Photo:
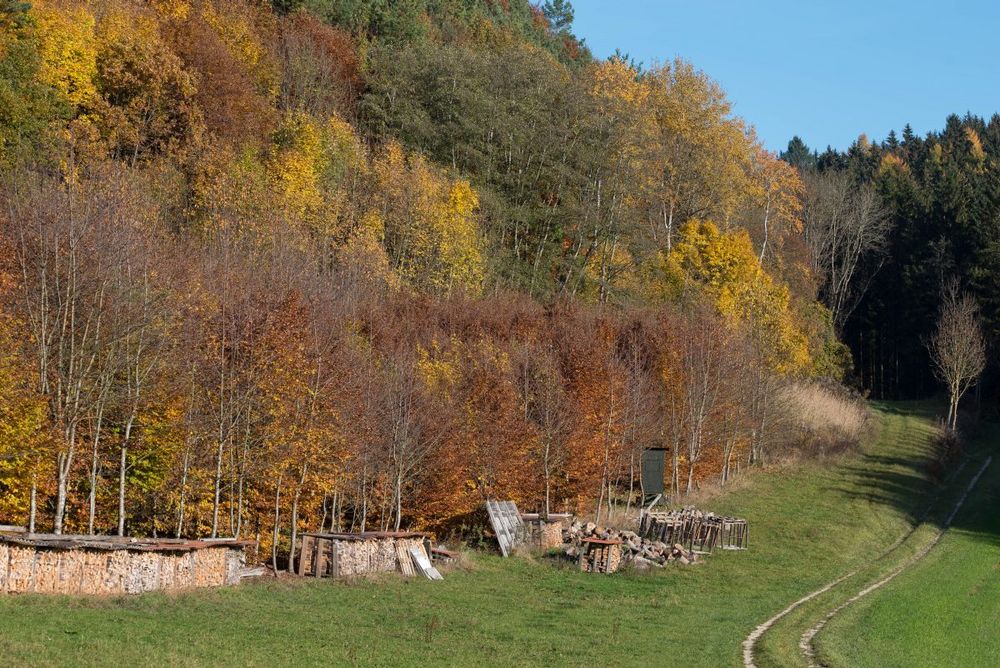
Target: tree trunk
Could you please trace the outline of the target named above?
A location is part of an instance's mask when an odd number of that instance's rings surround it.
[[[397,474],[395,489],[395,530],[399,532],[401,525],[401,501],[402,479],[402,474],[401,471]]]
[[[88,520],[88,535],[94,535],[94,530],[96,510],[96,493],[99,456],[99,442],[103,416],[103,410],[99,408],[96,420],[93,442],[91,470],[90,473],[90,486],[88,502],[89,507]]]
[[[33,473],[30,496],[29,515],[28,530],[29,534],[34,534],[36,526],[37,506],[37,474]]]
[[[326,522],[327,518],[330,514],[330,510],[328,507],[329,496],[326,494],[324,494],[321,504],[322,512],[321,520],[318,524],[318,531],[322,532],[326,526]],[[332,526],[332,519],[331,524]]]
[[[125,536],[125,503],[126,481],[127,459],[128,446],[124,442],[120,450],[119,473],[118,498],[118,517],[117,536]]]
[[[127,456],[131,434],[138,409],[137,405],[133,405],[133,410],[126,423],[120,452],[119,471],[118,508],[118,519],[117,536],[125,536],[125,510],[126,490]],[[136,403],[138,400],[138,391],[136,395]]]
[[[679,443],[675,442],[672,448],[671,469],[671,500],[679,494]]]
[[[335,491],[333,496],[331,512],[330,531],[332,533],[340,530],[340,519],[339,514],[343,500],[342,495]]]
[[[600,493],[599,498],[597,503],[596,512],[595,523],[600,524],[601,518],[601,514],[603,506],[605,490],[605,486],[604,481],[602,475],[602,479],[600,487]]]
[[[76,428],[74,423],[67,431],[68,450],[65,454],[60,453],[57,458],[57,497],[53,527],[53,533],[62,534],[67,497],[68,485],[75,449]]]
[[[293,573],[296,548],[298,513],[298,507],[302,490],[308,471],[308,464],[304,463],[302,467],[300,476],[294,493],[291,511],[291,529],[290,538],[291,542],[290,546],[289,557],[288,572]]]
[[[185,515],[186,489],[187,485],[189,458],[189,453],[186,451],[183,458],[182,469],[181,487],[179,494],[179,503],[177,529],[175,537],[179,539],[182,534]]]
[[[218,535],[218,525],[221,494],[222,472],[222,467],[224,452],[224,439],[220,437],[217,451],[214,481],[213,516],[211,531],[211,537],[215,539]]]
[[[634,490],[635,470],[635,457],[634,453],[630,456],[629,471],[629,483],[625,514],[626,519],[630,513]]]
[[[289,556],[287,570],[288,574],[294,574],[294,567],[296,552],[297,526],[298,516],[297,518],[298,509],[299,493],[297,489],[293,497],[293,501],[291,509],[291,518],[290,537]]]
[[[759,263],[762,268],[769,239],[769,217],[771,206],[771,198],[770,191],[768,191],[767,200],[763,221],[763,232],[764,234],[759,259]]]
[[[282,474],[279,474],[276,482],[274,512],[274,517],[272,539],[272,567],[276,575],[278,571],[277,560],[280,521],[280,495],[282,479]]]

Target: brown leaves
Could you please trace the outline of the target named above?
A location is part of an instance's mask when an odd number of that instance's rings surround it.
[[[283,64],[283,80],[281,86],[281,107],[287,110],[304,111],[323,118],[336,114],[349,119],[354,117],[357,101],[364,85],[357,48],[352,37],[346,32],[321,22],[309,13],[298,12],[282,19],[280,41]]]
[[[220,139],[236,143],[259,142],[265,138],[275,122],[276,114],[267,97],[261,93],[252,72],[243,64],[208,23],[199,16],[193,16],[179,25],[172,37],[174,50],[196,77],[197,94],[195,98],[204,117],[207,130]]]

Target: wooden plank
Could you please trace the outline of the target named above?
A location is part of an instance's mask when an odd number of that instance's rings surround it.
[[[417,570],[425,577],[432,580],[443,580],[442,576],[432,564],[426,554],[421,548],[413,547],[409,551]]]
[[[313,576],[317,578],[321,577],[323,574],[322,561],[323,555],[324,541],[315,538],[314,542],[312,562],[313,566]]]
[[[400,568],[400,570],[405,577],[413,577],[415,574],[412,558],[405,546],[401,543],[396,543],[395,547]]]
[[[298,574],[300,576],[304,576],[307,571],[307,561],[306,554],[311,554],[311,547],[314,540],[311,536],[303,536],[301,541],[299,553]]]

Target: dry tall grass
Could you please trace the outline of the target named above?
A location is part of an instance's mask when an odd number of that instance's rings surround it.
[[[801,455],[812,456],[841,452],[858,447],[872,426],[872,415],[864,400],[839,387],[835,388],[816,383],[795,382],[779,390],[783,416],[782,422],[786,433],[786,448]]]

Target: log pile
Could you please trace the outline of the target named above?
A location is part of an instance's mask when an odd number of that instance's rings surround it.
[[[613,557],[613,568],[598,572],[614,572],[620,563],[631,564],[634,568],[645,569],[663,566],[668,563],[675,563],[685,565],[695,563],[699,556],[693,551],[678,543],[673,545],[657,540],[645,539],[635,532],[601,527],[592,522],[582,523],[575,520],[563,533],[563,552],[568,558],[580,560],[582,570],[593,570],[583,563],[593,561],[593,556],[589,554],[604,541],[618,543],[617,555]]]
[[[230,585],[239,583],[246,560],[247,541],[209,541],[161,539],[141,539],[95,536],[65,536],[26,534],[22,536],[0,536],[0,592],[22,593],[26,592],[70,594],[132,594],[152,591]]]
[[[401,569],[399,556],[401,551],[404,556],[410,547],[418,547],[422,549],[422,538],[401,538],[395,540],[377,539],[357,541],[341,541],[337,546],[337,565],[338,575],[342,577],[368,574],[379,572],[394,572]]]
[[[325,577],[340,577],[357,576],[375,573],[401,571],[405,575],[413,575],[410,552],[414,548],[424,551],[427,534],[416,532],[367,532],[363,533],[306,533],[302,535],[299,552],[298,574],[302,576]]]
[[[557,548],[562,544],[563,536],[563,525],[558,522],[549,522],[541,525],[538,534],[538,544],[540,548],[545,550]]]
[[[571,519],[568,515],[564,517],[543,519],[535,515],[523,515],[525,542],[530,546],[544,550],[554,549],[561,547],[566,523]]]
[[[583,540],[578,563],[581,570],[586,572],[611,574],[618,570],[622,562],[622,556],[621,541],[610,539],[587,538]]]

